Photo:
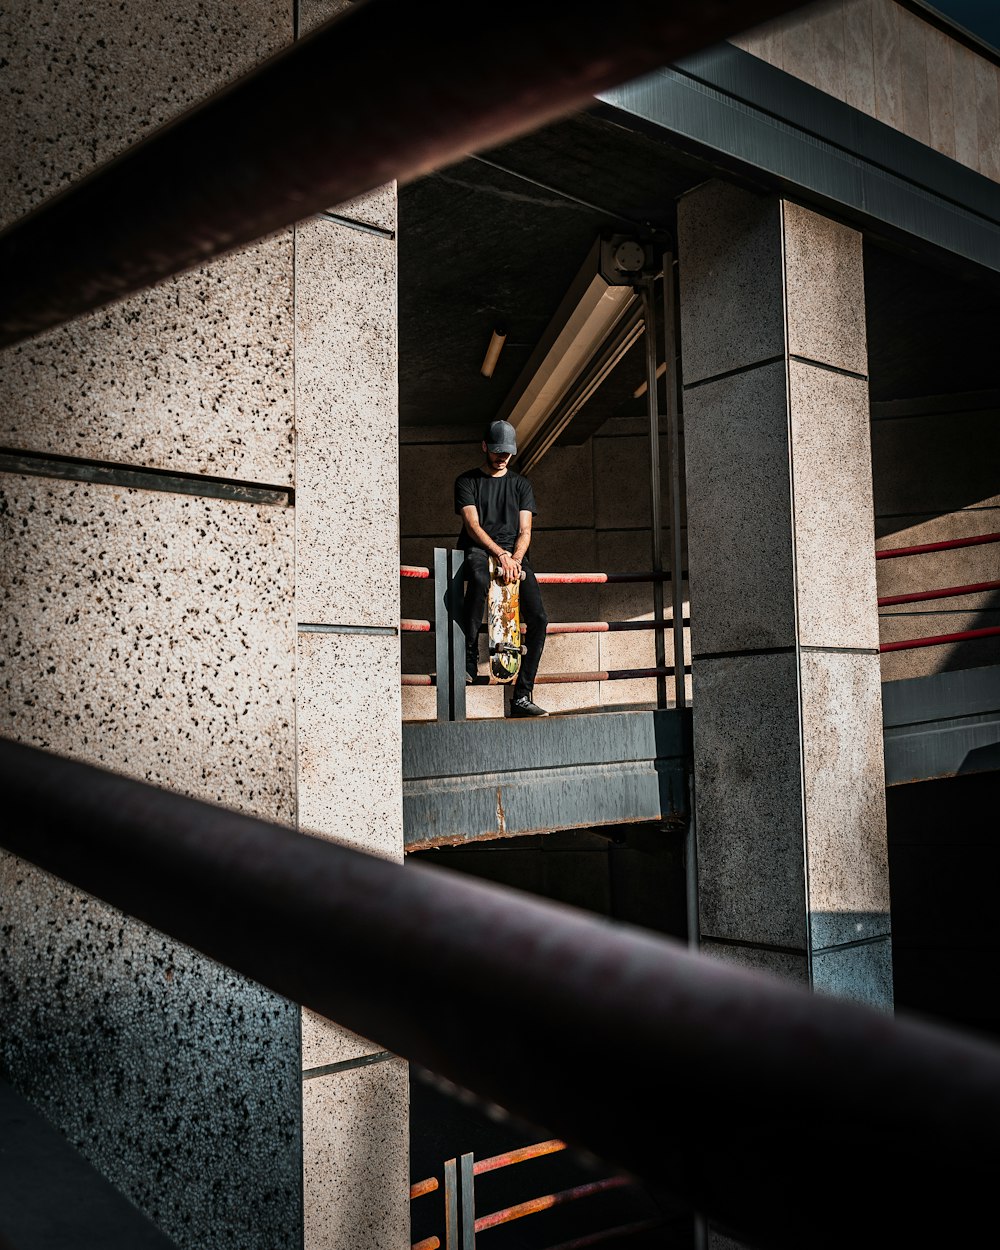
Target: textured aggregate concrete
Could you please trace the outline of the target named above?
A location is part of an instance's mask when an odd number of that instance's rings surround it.
[[[15,1087],[46,1114],[89,1161],[184,1250],[296,1247],[300,1244],[298,1042],[298,1009],[284,1000],[13,857],[0,856],[0,922],[4,935],[0,987],[5,1008],[1,1063]]]
[[[296,227],[296,320],[297,610],[299,622],[397,626],[399,618],[398,525],[396,516],[398,488],[395,297],[395,246],[391,241],[320,219]]]
[[[290,823],[295,817],[293,515],[288,508],[59,479],[59,458],[143,467],[273,486],[292,485],[292,234],[288,230],[4,353],[0,378],[3,442],[17,451],[54,456],[53,478],[4,475],[2,482],[5,620],[0,640],[0,692],[8,731],[22,740],[212,801]],[[3,861],[3,1063],[14,1081],[109,1180],[182,1247],[269,1250],[301,1244],[301,1109],[298,1008],[14,860]],[[130,0],[98,0],[85,6],[17,3],[0,13],[1,87],[11,124],[0,139],[0,221],[11,221],[291,42],[291,5],[259,0],[235,8],[210,0],[181,0],[167,9]]]
[[[306,1250],[317,1250],[358,1244],[361,1229],[366,1250],[398,1250],[409,1243],[409,1192],[406,1121],[398,1110],[407,1100],[408,1070],[403,1060],[392,1059],[305,1081],[303,1096],[303,1128],[306,1157],[314,1162],[305,1178]]]

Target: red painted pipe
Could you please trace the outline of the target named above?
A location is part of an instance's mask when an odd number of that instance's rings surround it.
[[[879,650],[883,652],[899,651],[991,636],[1000,636],[1000,626],[996,626],[948,634],[881,644]]]
[[[645,621],[581,622],[568,622],[550,623],[546,630],[547,635],[558,635],[655,630],[657,626],[656,620],[643,620]],[[662,623],[664,628],[672,626],[673,622],[669,619],[664,619]],[[689,620],[685,620],[684,625],[690,625]]]
[[[672,666],[617,670],[607,670],[550,674],[539,674],[536,678],[537,684],[565,684],[624,680],[634,678],[648,678],[673,675],[674,671]],[[684,672],[689,672],[691,668],[687,665]]]
[[[403,632],[430,632],[432,627],[430,620],[425,620],[413,618],[401,618],[400,623],[400,630]]]
[[[670,572],[655,573],[651,572],[624,573],[580,572],[578,573],[536,573],[536,578],[539,584],[577,584],[640,583],[670,580]]]
[[[557,1152],[565,1150],[565,1143],[557,1139],[551,1139],[537,1144],[512,1150],[508,1152],[475,1161],[473,1167],[473,1174],[478,1175]]]
[[[475,1230],[476,1234],[505,1223],[547,1210],[560,1205],[612,1189],[622,1188],[633,1183],[627,1176],[615,1176],[600,1181],[587,1183],[576,1187],[530,1200],[475,1219]]]
[[[428,579],[431,575],[430,568],[423,566],[400,565],[400,577],[406,578]]]
[[[986,582],[898,595],[879,597],[877,601],[878,606],[890,606],[899,604],[954,597],[983,592],[1000,588],[1000,580]]]
[[[875,553],[876,560],[894,558],[943,550],[960,548],[996,542],[1000,541],[1000,532],[987,534],[893,549],[882,550]]]

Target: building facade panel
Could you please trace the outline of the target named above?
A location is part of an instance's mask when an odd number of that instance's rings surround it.
[[[880,677],[877,654],[809,650],[800,657],[805,815],[808,838],[808,904],[813,951],[889,935],[889,898],[885,819],[885,776],[883,758]]]
[[[696,660],[694,671],[694,771],[697,812],[700,929],[703,939],[730,940],[806,952],[805,880],[801,757],[797,671],[793,652]]]
[[[318,218],[296,227],[296,348],[297,610],[299,622],[396,627],[399,619],[398,545],[398,481],[395,296],[395,241]]]
[[[688,541],[692,620],[697,619],[695,651],[700,654],[792,646],[795,636],[792,530],[787,446],[788,430],[786,367],[783,360],[701,384],[685,392],[686,458],[689,519]],[[732,458],[713,455],[716,447],[728,448]]]
[[[781,281],[782,255],[777,228],[777,202],[767,197],[749,198],[737,187],[719,183],[719,195],[713,204],[699,203],[699,213],[682,213],[679,220],[680,290],[683,327],[685,386],[783,355],[785,331]],[[698,493],[692,487],[689,498]]]
[[[1000,179],[997,101],[1000,70],[997,60],[974,50],[893,0],[832,0],[831,4],[811,6],[731,40],[737,46],[995,181]],[[844,33],[844,72],[837,62],[840,22]]]
[[[398,1113],[407,1096],[407,1066],[403,1060],[391,1059],[306,1080],[303,1104],[304,1150],[314,1165],[305,1178],[304,1250],[338,1250],[342,1246],[363,1245],[369,1250],[397,1250],[409,1244],[409,1193],[406,1122]]]
[[[867,381],[792,361],[789,365],[792,458],[794,478],[796,592],[799,638],[802,645],[875,649],[878,645],[878,619],[874,610],[876,595],[871,463]]]
[[[0,383],[3,443],[18,450],[176,471],[248,482],[290,485],[293,477],[292,232],[287,230],[21,344],[5,353]]]
[[[7,729],[21,741],[271,819],[294,819],[294,625],[292,617],[292,516],[288,508],[11,474],[2,480],[5,614],[3,625],[4,694]]]
[[[398,636],[315,632],[298,633],[298,820],[301,829],[396,860],[401,859],[401,768],[399,646]]]

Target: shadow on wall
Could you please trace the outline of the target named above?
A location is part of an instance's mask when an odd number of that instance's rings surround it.
[[[951,541],[1000,531],[1000,496],[996,468],[1000,460],[1000,391],[873,404],[871,428],[877,550]],[[879,597],[1000,581],[1000,542],[945,550],[879,561],[876,565]],[[993,590],[880,608],[880,635],[882,643],[965,632],[1000,625],[1000,591]],[[882,655],[884,681],[1000,664],[1000,635]]]

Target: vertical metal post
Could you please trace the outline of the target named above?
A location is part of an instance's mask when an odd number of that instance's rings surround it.
[[[444,1162],[445,1216],[445,1250],[462,1250],[460,1239],[458,1183],[457,1160],[453,1158]]]
[[[433,554],[435,659],[437,715],[438,722],[452,719],[451,676],[451,652],[450,641],[451,621],[448,607],[449,587],[448,552],[443,548],[435,548]]]
[[[682,536],[683,508],[683,483],[681,463],[680,422],[680,381],[677,326],[677,301],[673,253],[667,252],[663,256],[664,335],[666,365],[667,427],[670,467],[668,491],[672,545],[671,568],[672,580],[673,652],[675,707],[686,707],[683,622],[683,573],[684,545]]]
[[[461,1156],[461,1210],[462,1232],[461,1250],[475,1250],[475,1201],[474,1186],[473,1153],[466,1153]]]
[[[450,622],[450,645],[451,649],[450,688],[451,720],[462,721],[466,720],[465,647],[466,641],[459,614],[459,608],[464,598],[464,584],[463,573],[465,554],[460,550],[450,550],[449,555],[449,575],[450,593],[448,601]]]
[[[665,667],[665,645],[663,619],[663,585],[660,576],[663,570],[662,549],[661,490],[659,447],[659,419],[657,389],[657,351],[652,278],[642,280],[639,286],[642,301],[647,374],[647,405],[649,417],[649,437],[653,584],[653,607],[655,626],[655,662],[658,669]],[[665,676],[661,675],[656,678],[657,708],[667,707]]]

